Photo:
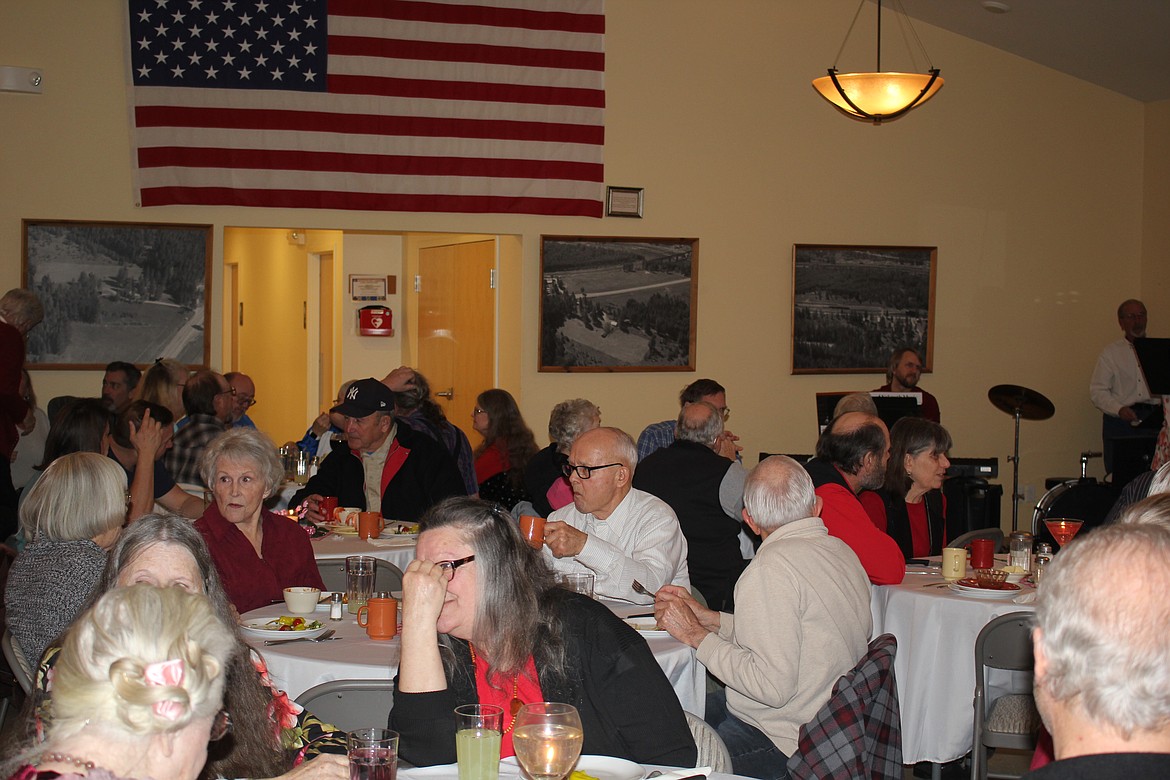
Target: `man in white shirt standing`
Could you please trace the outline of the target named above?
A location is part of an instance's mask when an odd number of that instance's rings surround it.
[[[545,542],[553,557],[552,565],[560,573],[594,573],[596,595],[642,604],[652,604],[654,598],[633,591],[632,583],[636,580],[652,594],[667,583],[690,589],[686,543],[674,511],[662,500],[632,487],[632,478],[637,462],[636,446],[630,436],[617,428],[601,427],[582,434],[572,446],[566,468],[573,493],[573,503],[551,513],[545,527]]]
[[[1133,346],[1134,339],[1146,337],[1147,321],[1147,309],[1141,301],[1129,298],[1118,307],[1118,322],[1124,333],[1124,337],[1107,345],[1099,356],[1090,381],[1089,391],[1091,401],[1103,414],[1102,432],[1105,472],[1113,473],[1115,441],[1122,438],[1149,438],[1152,444],[1158,433],[1158,426],[1141,426],[1142,422],[1158,411],[1160,399],[1151,396]]]

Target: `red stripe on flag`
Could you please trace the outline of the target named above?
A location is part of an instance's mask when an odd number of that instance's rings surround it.
[[[603,166],[599,164],[536,160],[357,154],[293,151],[183,147],[144,147],[137,153],[140,168],[176,167],[347,172],[360,174],[551,179],[602,182]]]
[[[454,25],[458,24],[574,32],[600,35],[605,32],[605,17],[600,14],[579,14],[556,11],[538,11],[470,5],[459,5],[398,0],[329,0],[329,15],[392,19]]]
[[[189,127],[258,130],[280,130],[362,135],[425,137],[445,137],[569,143],[599,145],[604,142],[604,129],[596,126],[514,121],[427,117],[376,116],[282,110],[207,108],[164,106],[141,106],[134,109],[137,128],[156,127]]]
[[[285,130],[305,132],[349,133],[358,136],[397,136],[552,141],[567,144],[604,144],[605,129],[591,125],[574,125],[487,119],[462,119],[443,117],[382,117],[318,111],[300,111],[257,109],[216,109],[186,108],[182,106],[146,105],[135,108],[135,121],[139,127],[216,127],[233,130]]]
[[[251,206],[258,207],[337,209],[348,210],[467,213],[521,213],[545,215],[601,217],[601,202],[591,200],[485,196],[429,195],[360,193],[326,191],[180,187],[142,188],[141,199],[143,207],[174,204]]]
[[[328,78],[328,92],[335,94],[371,95],[459,101],[483,101],[557,106],[573,106],[605,108],[604,92],[594,89],[520,85],[484,82],[462,82],[438,80],[393,78],[369,76],[331,75]]]
[[[329,35],[329,54],[337,56],[362,56],[395,59],[513,65],[527,67],[556,68],[569,70],[604,71],[604,54],[599,52],[571,51],[561,50],[413,40],[409,39],[371,38],[354,36]]]

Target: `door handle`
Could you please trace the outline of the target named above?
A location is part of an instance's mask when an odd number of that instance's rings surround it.
[[[436,396],[444,398],[448,400],[453,400],[454,391],[453,393],[453,387],[448,390],[434,393]]]

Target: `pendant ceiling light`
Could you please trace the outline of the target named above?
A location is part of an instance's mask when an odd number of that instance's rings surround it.
[[[819,94],[848,116],[877,125],[900,117],[930,99],[944,84],[938,68],[930,67],[926,73],[881,72],[881,44],[882,0],[876,0],[878,6],[876,67],[874,72],[840,73],[834,63],[827,75],[814,79],[812,84]],[[862,0],[837,56],[839,60],[859,15],[867,0]],[[930,66],[929,58],[903,9],[902,14],[913,37]]]

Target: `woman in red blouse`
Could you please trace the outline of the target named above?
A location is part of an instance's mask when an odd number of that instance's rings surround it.
[[[483,441],[475,451],[475,468],[480,498],[498,503],[510,510],[521,501],[530,500],[524,485],[523,473],[528,462],[538,450],[533,433],[525,422],[513,397],[506,390],[489,388],[478,396],[472,418],[474,429],[483,436]]]
[[[890,430],[891,448],[883,487],[878,490],[861,492],[859,499],[874,523],[897,541],[906,559],[939,555],[946,542],[946,501],[941,489],[946,470],[951,465],[946,455],[952,445],[951,436],[941,425],[921,418],[906,417],[898,420]]]
[[[276,455],[276,447],[269,438],[255,429],[234,428],[214,438],[201,456],[200,475],[213,492],[214,501],[195,524],[205,540],[228,596],[239,612],[243,613],[282,599],[285,587],[307,586],[324,589],[308,536],[296,522],[263,509],[263,502],[283,479],[283,468]]]

